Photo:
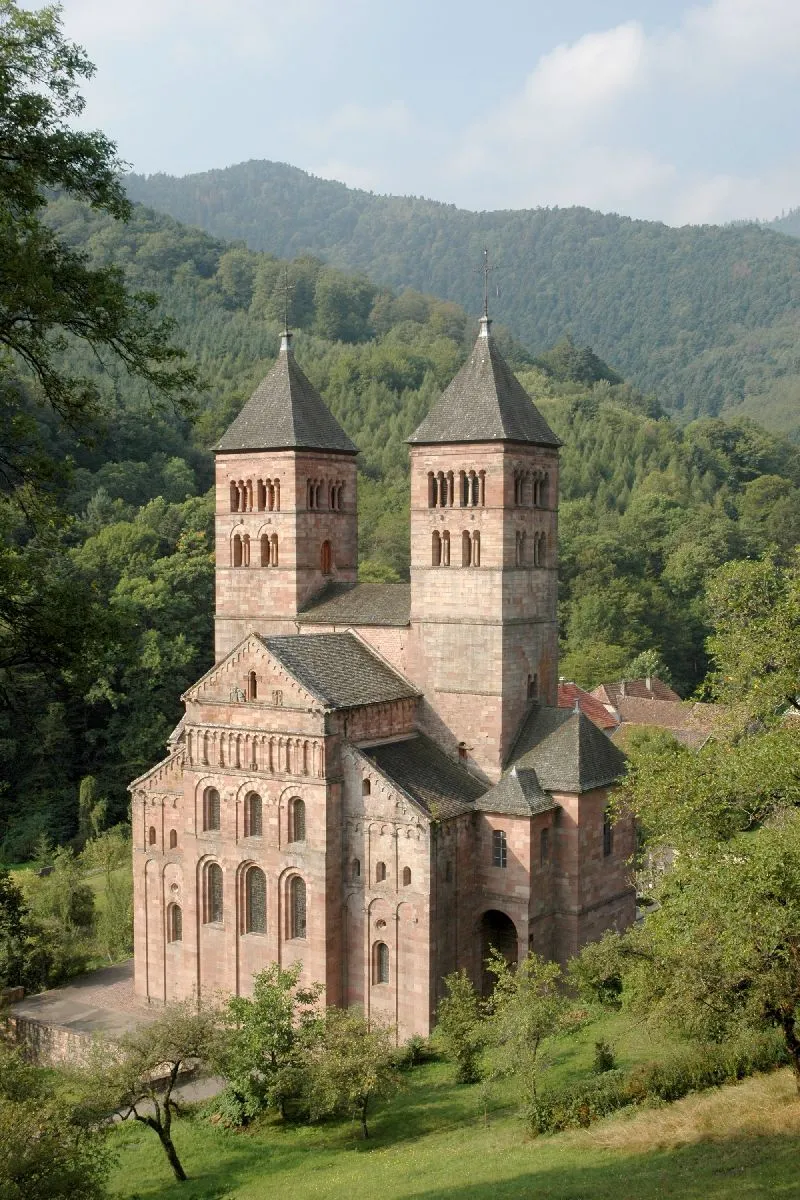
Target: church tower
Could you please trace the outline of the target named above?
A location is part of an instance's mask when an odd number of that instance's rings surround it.
[[[411,465],[411,677],[426,695],[425,718],[435,739],[491,780],[498,779],[523,722],[535,703],[557,705],[557,535],[558,451],[560,443],[502,357],[491,333],[491,320],[485,315],[471,356],[409,440]]]
[[[297,632],[294,617],[309,600],[329,584],[354,585],[357,577],[357,448],[341,428],[295,360],[290,332],[283,332],[277,361],[215,447],[216,495],[216,586],[215,655],[218,662],[251,631],[266,635]]]

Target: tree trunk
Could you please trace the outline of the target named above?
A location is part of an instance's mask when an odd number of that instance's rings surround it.
[[[173,1143],[171,1137],[162,1130],[158,1130],[158,1135],[172,1169],[177,1180],[182,1182],[187,1180],[186,1174],[179,1159]]]
[[[367,1123],[367,1116],[368,1098],[362,1101],[360,1107],[360,1117],[362,1133],[362,1137],[365,1139],[369,1139],[369,1133]]]
[[[794,1012],[788,1013],[784,1012],[780,1014],[779,1020],[787,1050],[790,1056],[798,1093],[800,1094],[800,1041],[795,1026],[795,1017]]]

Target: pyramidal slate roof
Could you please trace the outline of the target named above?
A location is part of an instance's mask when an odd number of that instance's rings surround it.
[[[338,423],[296,361],[291,346],[291,334],[283,333],[277,360],[215,447],[216,451],[233,451],[279,449],[305,449],[331,451],[350,454],[358,453],[357,448]]]
[[[416,697],[420,693],[407,680],[370,651],[364,643],[350,632],[341,633],[303,634],[265,637],[261,639],[269,651],[303,687],[330,708],[339,709]]]
[[[491,322],[488,317],[482,317],[480,332],[470,357],[408,440],[411,444],[511,441],[558,447],[561,443],[503,358],[490,331]]]
[[[578,794],[613,784],[626,772],[626,757],[607,735],[582,713],[537,705],[524,724],[509,758],[518,772],[533,771],[542,791]]]
[[[500,781],[486,792],[477,800],[475,807],[482,811],[493,813],[527,816],[546,811],[556,807],[552,798],[541,786],[535,771],[515,765],[504,774]]]
[[[445,819],[470,810],[480,795],[486,790],[483,784],[451,758],[423,733],[408,739],[361,749],[361,753],[428,813],[432,817]]]

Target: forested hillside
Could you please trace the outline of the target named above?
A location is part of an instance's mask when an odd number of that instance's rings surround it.
[[[495,312],[532,351],[542,351],[566,331],[589,344],[643,390],[655,390],[665,407],[687,417],[740,411],[758,413],[772,427],[800,439],[800,244],[756,224],[675,228],[579,208],[473,213],[423,199],[378,196],[314,177],[284,164],[255,161],[183,178],[130,175],[125,182],[131,197],[222,237],[244,240],[249,247],[279,255],[318,254],[334,265],[366,272],[375,280],[400,288],[409,286],[456,301],[472,313],[479,311],[481,249],[487,244],[497,265]]]
[[[780,233],[798,238],[800,238],[800,206],[788,211],[778,218],[768,223],[768,227]]]
[[[106,425],[90,446],[81,443],[43,409],[28,405],[28,417],[49,457],[72,465],[63,492],[52,499],[67,519],[29,525],[24,508],[4,507],[4,572],[19,596],[24,620],[10,628],[0,621],[0,675],[4,700],[0,723],[0,842],[7,857],[25,856],[43,828],[62,839],[75,829],[79,781],[91,773],[114,818],[126,812],[126,783],[163,755],[166,736],[181,714],[180,693],[211,664],[212,566],[211,447],[272,361],[277,347],[284,264],[268,256],[232,246],[139,207],[127,226],[63,198],[52,201],[47,218],[63,239],[98,263],[120,263],[131,287],[154,289],[203,376],[193,415],[152,411],[145,386],[74,345],[64,356],[65,369],[93,374],[106,394]],[[563,339],[537,362],[500,329],[503,349],[563,442],[561,550],[562,673],[588,684],[619,674],[638,653],[658,652],[684,692],[698,685],[706,670],[703,589],[708,571],[728,559],[760,553],[771,542],[785,551],[800,538],[800,449],[754,425],[702,420],[681,428],[587,349]],[[402,579],[408,570],[407,454],[404,440],[462,362],[476,330],[457,305],[408,290],[397,295],[307,257],[289,263],[297,357],[360,448],[361,569],[364,579]],[[45,478],[39,500],[51,504]]]

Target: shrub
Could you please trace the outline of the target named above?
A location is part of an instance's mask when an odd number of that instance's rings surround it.
[[[606,1069],[600,1077],[566,1087],[541,1091],[525,1114],[533,1133],[557,1132],[568,1128],[583,1127],[623,1107],[656,1102],[671,1102],[696,1091],[737,1081],[755,1072],[772,1069],[787,1062],[786,1052],[777,1035],[761,1035],[751,1034],[725,1045],[713,1044],[698,1046],[659,1062],[644,1063],[627,1072],[619,1069]]]
[[[593,1065],[593,1072],[596,1074],[601,1074],[614,1069],[616,1065],[615,1055],[612,1046],[606,1041],[601,1039],[595,1042],[595,1051]]]

